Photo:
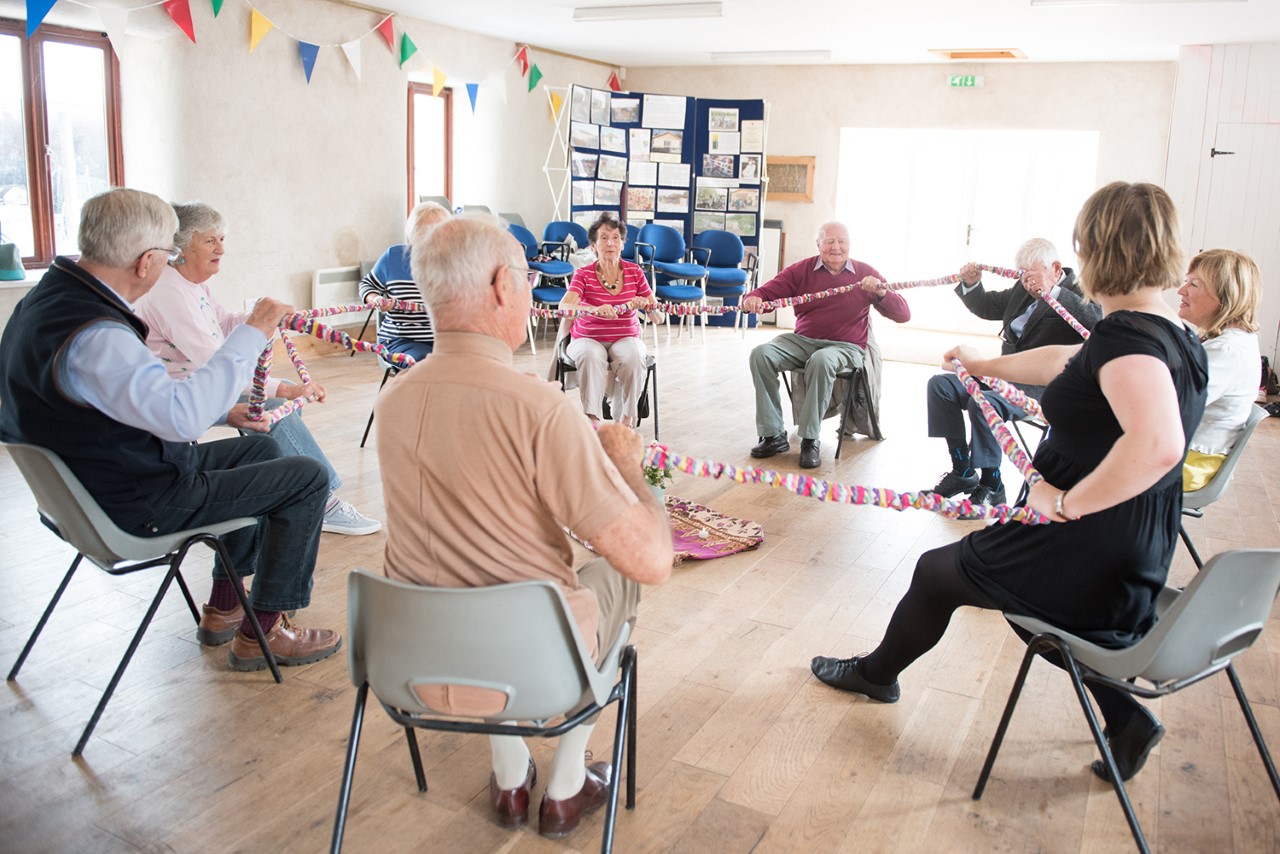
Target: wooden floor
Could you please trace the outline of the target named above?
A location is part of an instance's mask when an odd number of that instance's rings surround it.
[[[1037,662],[983,801],[969,797],[1024,648],[997,614],[964,609],[940,645],[902,675],[902,702],[886,706],[826,688],[808,673],[814,653],[851,654],[874,647],[920,553],[976,529],[923,512],[826,505],[779,491],[678,476],[672,492],[764,524],[766,543],[755,552],[678,567],[666,586],[646,591],[635,637],[640,662],[638,805],[617,822],[619,851],[1128,851],[1133,844],[1112,790],[1088,772],[1094,748],[1065,675]],[[344,655],[284,672],[286,681],[227,671],[226,649],[202,649],[177,594],[168,598],[80,761],[69,754],[158,581],[152,576],[113,580],[91,568],[76,578],[22,673],[0,696],[0,849],[7,851],[320,851],[328,845],[354,696]],[[1129,789],[1153,847],[1168,852],[1274,852],[1280,849],[1280,810],[1224,676],[1156,703],[1169,733]],[[430,792],[418,794],[401,733],[377,708],[369,709],[346,839],[348,851],[453,852],[599,850],[600,814],[561,844],[495,826],[487,806],[487,744],[477,737],[423,736]],[[775,332],[712,329],[706,339],[663,341],[658,349],[662,438],[679,453],[744,465],[755,437],[746,352]],[[947,464],[941,442],[924,436],[924,385],[933,368],[887,363],[882,419],[886,441],[849,441],[835,464],[833,422],[826,424],[819,475],[847,483],[916,490],[930,485]],[[0,661],[8,669],[73,555],[35,519],[33,501],[11,460],[0,451]],[[329,388],[330,403],[306,409],[306,418],[346,483],[341,494],[373,517],[383,512],[376,452],[357,447],[381,374],[370,356],[316,353],[308,359],[313,375]],[[1188,529],[1205,554],[1241,546],[1280,546],[1280,418],[1261,424],[1227,495]],[[345,579],[352,567],[380,568],[383,535],[349,538],[324,534],[306,624],[345,628]],[[1268,740],[1280,752],[1280,609],[1238,667]],[[187,571],[198,598],[208,593],[208,559],[202,556]],[[607,755],[613,717],[606,714],[592,739],[596,756]],[[516,360],[522,369],[545,372],[547,351],[531,357],[526,346]],[[1186,579],[1191,563],[1180,547],[1173,578]],[[551,747],[538,744],[533,754],[546,769]],[[770,462],[793,471],[795,452]]]

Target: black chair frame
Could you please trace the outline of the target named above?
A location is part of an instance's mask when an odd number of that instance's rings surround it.
[[[859,391],[864,395],[873,432],[870,438],[880,442],[884,438],[879,425],[878,414],[872,395],[865,365],[836,373],[836,380],[847,380],[846,391],[838,416],[837,439],[835,458],[840,458],[844,435],[844,426],[856,402]],[[788,371],[783,370],[781,376],[789,398],[793,397]]]
[[[388,364],[386,368],[381,382],[379,386],[379,393],[391,377],[395,375],[402,369],[394,364]],[[371,412],[359,446],[364,449],[374,418],[374,412],[371,405]]]
[[[638,662],[636,648],[629,644],[621,655],[619,679],[603,706],[593,702],[556,725],[511,725],[468,720],[427,718],[402,711],[379,701],[386,712],[405,732],[418,790],[425,793],[428,789],[415,729],[419,728],[441,731],[503,736],[558,737],[601,712],[605,706],[618,702],[618,712],[612,758],[614,773],[609,789],[601,851],[607,854],[613,847],[624,746],[626,750],[626,809],[634,809],[635,801]],[[340,854],[369,685],[366,681],[359,688],[356,697],[339,801],[330,852]]]
[[[649,353],[646,357],[646,373],[645,382],[641,392],[641,398],[648,394],[652,380],[653,394],[650,401],[654,423],[654,440],[659,442],[659,427],[658,394],[656,359]],[[577,371],[576,364],[557,354],[555,369],[555,380],[559,382],[562,391],[566,391],[566,374]],[[643,421],[643,417],[638,415],[636,425],[637,429]]]

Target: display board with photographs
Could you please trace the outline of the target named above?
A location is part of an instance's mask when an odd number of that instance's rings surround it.
[[[692,236],[707,230],[723,230],[738,235],[748,247],[758,247],[764,197],[762,183],[765,141],[765,104],[759,100],[720,100],[700,99],[695,103],[694,178],[693,194],[695,214],[692,224]]]

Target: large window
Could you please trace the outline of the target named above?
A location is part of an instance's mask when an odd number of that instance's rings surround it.
[[[408,148],[409,204],[410,208],[424,196],[443,196],[452,200],[451,149],[452,127],[452,90],[445,88],[438,96],[434,95],[432,84],[410,83],[408,94]]]
[[[100,34],[43,26],[29,40],[25,38],[25,22],[0,21],[0,227],[6,240],[17,244],[27,266],[46,266],[56,254],[76,254],[80,208],[86,198],[123,182],[119,110],[118,64],[106,38]]]

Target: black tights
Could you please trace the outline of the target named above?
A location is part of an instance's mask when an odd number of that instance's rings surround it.
[[[958,571],[955,555],[961,544],[957,542],[925,553],[919,558],[910,587],[895,609],[880,645],[859,661],[859,670],[866,679],[881,685],[893,684],[903,670],[934,647],[944,635],[954,611],[963,605],[995,610],[998,606],[970,585]],[[1104,686],[1085,683],[1097,701],[1110,732],[1114,733],[1124,726],[1138,706],[1137,701],[1127,692]],[[1064,663],[1056,651],[1042,656],[1057,667],[1064,668]],[[1015,631],[1026,642],[1030,634],[1014,626]]]

